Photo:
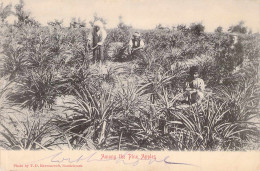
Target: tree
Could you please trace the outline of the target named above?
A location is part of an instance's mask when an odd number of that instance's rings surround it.
[[[203,23],[193,23],[190,25],[190,29],[191,33],[196,34],[194,35],[199,35],[204,32],[205,28],[202,24]]]
[[[245,22],[244,21],[240,21],[237,25],[233,26],[230,26],[228,30],[229,31],[232,33],[239,33],[246,34],[248,30],[249,29],[245,26]]]
[[[220,26],[219,26],[215,29],[215,33],[222,33],[223,32],[223,28]]]
[[[30,17],[30,12],[24,10],[24,1],[22,0],[20,0],[19,4],[15,5],[15,11],[14,15],[17,16],[18,20],[18,22],[19,23],[15,24],[19,26],[25,24],[25,25],[38,26],[36,27],[40,26],[40,23],[35,20],[34,19]]]
[[[12,5],[13,4],[9,4],[6,6],[5,7],[3,3],[1,3],[0,6],[0,17],[2,22],[4,22],[6,18],[12,14],[13,14],[12,9],[11,11]]]
[[[55,29],[61,29],[62,27],[63,20],[58,20],[56,19],[52,22],[48,22],[47,24],[51,26]]]
[[[162,25],[163,24],[159,24],[155,26],[157,27],[154,29],[165,30],[169,30],[171,29]]]
[[[86,23],[84,19],[82,22],[80,18],[78,18],[78,21],[76,18],[72,18],[71,22],[70,23],[70,28],[81,28],[86,26]]]
[[[22,22],[22,23],[26,21],[27,18],[28,20],[30,13],[31,12],[28,12],[24,11],[24,1],[22,0],[20,0],[20,3],[16,5],[15,6],[15,14],[18,18],[18,22]]]
[[[187,25],[181,25],[183,24],[177,26],[177,31],[181,31],[185,32],[189,30],[186,26]]]
[[[163,29],[163,28],[162,24],[157,24],[159,25],[156,25],[155,29]]]

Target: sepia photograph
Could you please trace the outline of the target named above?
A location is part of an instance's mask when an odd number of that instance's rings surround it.
[[[105,151],[97,157],[101,160],[116,160],[118,156],[110,152],[126,151],[132,154],[127,159],[156,161],[156,154],[161,151],[194,152],[243,152],[260,150],[260,79],[259,75],[260,63],[260,1],[254,0],[133,0],[0,0],[0,152],[23,151]],[[165,156],[164,163],[173,163]],[[17,165],[15,169],[19,170],[21,166]],[[135,150],[138,154],[131,156]]]

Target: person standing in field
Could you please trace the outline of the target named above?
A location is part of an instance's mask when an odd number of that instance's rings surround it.
[[[139,32],[135,32],[133,35],[132,39],[129,41],[129,45],[128,52],[132,59],[138,58],[143,56],[143,52],[142,51],[144,47],[144,41],[142,40]]]
[[[184,100],[190,104],[198,103],[202,103],[201,102],[204,97],[205,84],[203,80],[204,79],[199,78],[199,74],[198,67],[196,66],[192,66],[190,69],[190,76],[186,83],[186,85],[184,91],[184,97],[188,100]]]
[[[237,34],[232,33],[232,34],[229,35],[228,40],[229,41],[224,42],[220,45],[222,49],[218,55],[217,58],[217,72],[219,76],[218,81],[221,85],[222,84],[233,74],[238,71],[243,63],[244,55],[243,47],[241,42]]]
[[[231,58],[232,62],[233,60],[232,67],[233,71],[238,71],[241,66],[243,62],[243,56],[244,56],[242,43],[241,42],[237,34],[231,34],[230,40],[231,42],[230,50]]]
[[[88,43],[92,42],[93,58],[95,62],[100,61],[104,61],[104,54],[103,49],[104,51],[104,47],[103,45],[105,40],[107,36],[107,34],[104,28],[104,26],[102,22],[98,20],[94,22],[93,29],[91,30],[87,39],[88,39]]]

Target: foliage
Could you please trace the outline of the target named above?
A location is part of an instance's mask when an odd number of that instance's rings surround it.
[[[205,28],[201,23],[195,24],[197,23],[193,23],[190,25],[190,29],[191,33],[196,34],[194,35],[199,35],[203,33]]]
[[[86,143],[89,148],[99,148],[105,140],[107,136],[107,132],[111,118],[114,114],[115,106],[115,102],[109,91],[102,90],[96,93],[87,86],[83,85],[79,87],[75,87],[74,92],[75,100],[72,104],[72,107],[68,107],[67,110],[72,111],[72,115],[68,118],[64,119],[65,118],[58,118],[54,121],[63,131],[69,135],[69,140],[70,144],[76,144],[75,148],[82,145],[82,143]],[[96,89],[93,86],[92,89]]]
[[[0,14],[1,22],[3,22],[7,19],[6,18],[12,14],[14,13],[11,11],[12,6],[13,5],[9,4],[5,6],[4,5],[2,2],[0,5]]]
[[[14,42],[11,43],[13,44],[10,44],[4,47],[5,50],[3,54],[4,55],[2,59],[3,63],[3,64],[0,69],[1,71],[1,76],[9,75],[9,79],[13,79],[17,74],[21,74],[27,66],[26,63],[27,63],[25,58],[24,49],[18,44]]]
[[[24,10],[24,1],[22,0],[20,0],[19,4],[15,5],[15,11],[14,15],[17,16],[18,20],[18,21],[15,25],[19,27],[23,25],[27,25],[39,27],[40,25],[40,23],[32,18],[30,16],[30,12]]]
[[[81,21],[81,20],[79,17],[77,21],[76,18],[72,18],[71,22],[70,23],[70,28],[78,28],[85,27],[86,26],[86,22],[85,21]]]
[[[229,31],[232,33],[234,32],[238,33],[245,34],[248,32],[248,29],[245,25],[244,21],[240,21],[237,25],[233,26],[230,26],[228,30]]]
[[[46,121],[48,122],[42,124],[40,120],[40,119],[29,120],[28,116],[26,120],[24,123],[15,118],[14,119],[10,118],[11,121],[13,122],[9,124],[9,127],[2,123],[0,123],[1,127],[5,130],[1,131],[0,130],[0,134],[4,137],[4,140],[1,140],[1,146],[11,150],[30,150],[51,149],[51,146],[54,146],[55,143],[53,139],[50,138],[51,134],[52,131],[53,133],[52,125],[50,125],[50,121]],[[12,129],[8,128],[12,125]]]
[[[220,26],[219,26],[215,29],[215,33],[222,33],[223,32],[223,28]]]
[[[259,34],[245,34],[247,29],[243,22],[229,28],[231,32],[239,32],[239,43],[244,50],[241,56],[242,62],[237,71],[235,63],[239,54],[235,50],[231,51],[230,34],[223,32],[221,25],[217,28],[215,33],[204,32],[204,26],[200,23],[193,23],[188,27],[184,25],[178,25],[176,30],[163,28],[160,24],[155,30],[139,30],[146,45],[140,57],[132,61],[111,62],[108,58],[106,62],[98,64],[92,62],[92,54],[86,39],[89,29],[85,28],[84,21],[72,19],[70,28],[64,28],[61,21],[49,22],[50,27],[41,27],[36,21],[32,19],[29,12],[25,11],[23,1],[15,7],[15,15],[18,19],[18,23],[12,25],[1,23],[0,35],[1,55],[0,75],[9,79],[12,84],[0,91],[0,99],[9,104],[15,102],[12,107],[18,107],[22,110],[36,110],[41,120],[44,111],[48,108],[52,109],[49,115],[55,119],[43,125],[37,119],[31,122],[29,117],[26,122],[18,121],[14,123],[19,125],[19,131],[3,123],[1,132],[5,149],[49,149],[54,143],[54,139],[46,143],[42,140],[49,136],[48,131],[52,130],[57,133],[55,139],[64,144],[68,145],[70,149],[140,150],[230,150],[259,149],[251,146],[259,141],[259,128],[257,127],[259,115],[259,59],[260,55]],[[200,66],[200,76],[205,82],[211,94],[205,91],[205,98],[201,104],[185,105],[181,104],[183,93],[182,89],[188,76],[187,71],[192,66]],[[105,54],[109,55],[112,50],[120,57],[127,46],[134,29],[124,23],[121,16],[117,28],[107,30],[108,34],[105,43]],[[62,97],[70,101],[59,107],[55,99]],[[92,23],[97,20],[106,21],[95,14]],[[4,108],[0,105],[0,111],[4,112]],[[2,10],[6,9],[1,5]]]
[[[24,76],[20,77],[20,79],[17,83],[17,90],[10,95],[10,99],[15,102],[17,103],[21,103],[21,107],[29,107],[27,108],[34,110],[32,111],[40,110],[44,107],[51,107],[51,105],[53,105],[58,94],[58,88],[56,84],[55,86],[55,78],[53,74],[53,73],[48,70],[43,70],[45,71],[35,71],[26,73]]]
[[[58,20],[56,19],[52,22],[48,22],[47,24],[55,28],[56,29],[61,29],[63,22],[63,20]]]

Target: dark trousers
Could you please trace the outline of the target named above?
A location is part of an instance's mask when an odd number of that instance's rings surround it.
[[[104,48],[101,44],[101,46],[99,46],[93,50],[93,60],[96,62],[100,61],[104,61],[104,56],[103,52]]]
[[[131,59],[137,59],[144,58],[144,54],[142,49],[138,49],[140,50],[137,50],[133,52],[132,52],[130,56],[131,56]]]

